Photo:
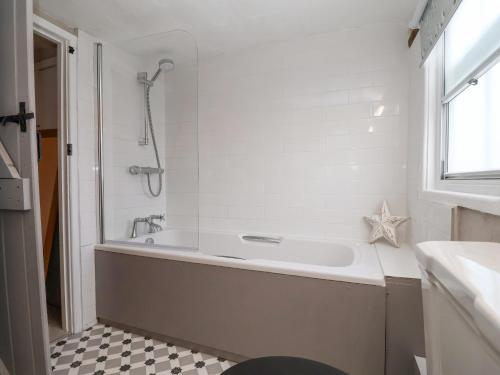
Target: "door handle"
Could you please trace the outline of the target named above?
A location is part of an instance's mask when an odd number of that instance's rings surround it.
[[[15,123],[19,124],[22,132],[26,132],[27,128],[27,120],[34,119],[34,113],[32,112],[26,113],[26,102],[19,102],[19,113],[15,115],[0,116],[0,122],[4,127],[8,123]]]

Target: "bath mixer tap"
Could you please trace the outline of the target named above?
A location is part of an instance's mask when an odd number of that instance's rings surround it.
[[[154,222],[154,220],[158,220],[163,221],[165,220],[165,214],[160,214],[162,215],[151,215],[147,217],[138,217],[134,219],[133,224],[132,232],[130,236],[130,238],[136,238],[137,236],[137,223],[146,223],[149,227],[148,231],[149,233],[153,233],[158,232],[163,230],[162,226]]]

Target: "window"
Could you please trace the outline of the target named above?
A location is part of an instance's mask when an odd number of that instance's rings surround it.
[[[475,179],[500,178],[500,0],[463,0],[445,31],[444,38],[444,95],[442,99],[443,110],[442,179]]]

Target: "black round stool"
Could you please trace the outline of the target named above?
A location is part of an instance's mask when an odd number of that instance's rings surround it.
[[[347,373],[322,363],[307,359],[295,357],[290,357],[277,356],[273,357],[265,357],[252,359],[239,363],[223,372],[222,375],[348,375]]]

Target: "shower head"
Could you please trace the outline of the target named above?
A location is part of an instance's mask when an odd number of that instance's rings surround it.
[[[172,59],[165,58],[160,60],[158,64],[158,69],[153,76],[151,80],[151,82],[154,82],[157,78],[162,70],[166,71],[173,70],[175,65]]]
[[[166,71],[174,69],[175,64],[174,64],[173,60],[166,58],[159,60],[159,69],[166,70]]]

